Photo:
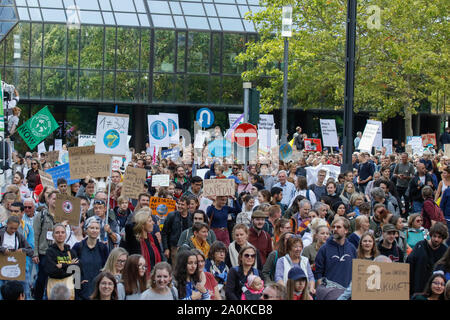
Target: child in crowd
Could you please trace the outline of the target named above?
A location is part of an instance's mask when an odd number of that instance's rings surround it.
[[[247,281],[243,289],[243,294],[242,292],[241,300],[260,300],[262,293],[264,289],[264,281],[258,276],[252,274],[248,276]]]

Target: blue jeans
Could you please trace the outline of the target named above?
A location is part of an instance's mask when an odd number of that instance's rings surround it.
[[[410,213],[420,213],[422,210],[423,206],[423,202],[415,201],[413,201],[412,204],[412,212]]]

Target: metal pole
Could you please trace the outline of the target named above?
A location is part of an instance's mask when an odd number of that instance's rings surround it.
[[[287,112],[288,90],[288,37],[284,37],[284,67],[283,88],[283,92],[282,115],[282,119],[280,143],[282,145],[286,143],[287,143]]]
[[[355,50],[356,28],[356,16],[357,0],[348,0],[347,11],[346,43],[346,59],[345,82],[345,94],[344,117],[344,144],[343,157],[344,155],[343,163],[341,167],[341,172],[352,171],[353,134],[353,116],[354,94],[355,63]]]

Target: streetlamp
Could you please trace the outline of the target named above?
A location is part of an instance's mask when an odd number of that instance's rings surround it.
[[[292,36],[292,13],[293,9],[291,5],[287,6],[282,6],[282,37],[284,37],[284,67],[283,90],[282,117],[281,134],[281,145],[287,143],[287,112],[288,90],[288,38]]]

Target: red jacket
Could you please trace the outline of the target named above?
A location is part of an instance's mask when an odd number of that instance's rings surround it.
[[[437,221],[441,221],[440,212],[440,207],[436,204],[432,198],[427,198],[424,202],[422,212],[421,214],[423,219],[423,226],[424,228],[429,230],[431,227],[431,220]]]
[[[252,226],[249,230],[249,232],[248,241],[258,249],[260,253],[260,256],[262,265],[264,265],[269,254],[273,251],[272,244],[272,240],[270,236],[266,231],[262,230],[261,231],[258,236],[257,232]]]

